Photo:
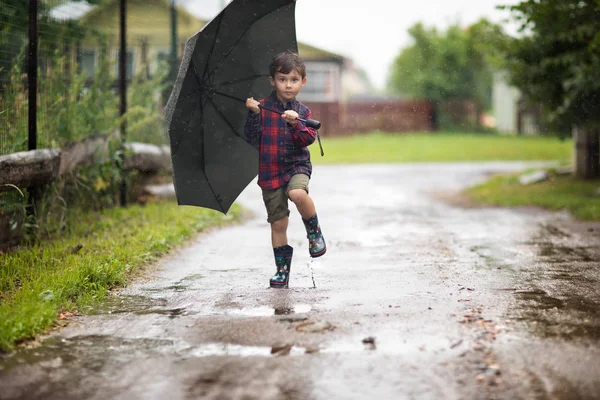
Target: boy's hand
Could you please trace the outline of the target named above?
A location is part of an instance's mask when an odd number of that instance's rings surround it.
[[[256,100],[252,97],[251,97],[246,100],[246,108],[247,108],[253,113],[259,113],[260,111],[259,105],[260,105],[259,101]]]
[[[297,119],[300,115],[298,113],[292,110],[287,110],[282,114],[282,118],[289,124],[293,126],[294,126],[298,123]]]

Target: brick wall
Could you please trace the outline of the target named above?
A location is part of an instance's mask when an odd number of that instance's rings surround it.
[[[392,101],[374,101],[356,102],[343,104],[307,102],[306,105],[311,109],[313,118],[321,121],[323,127],[320,132],[323,136],[332,136],[374,131],[377,130],[385,132],[425,132],[434,130],[431,119],[432,107],[428,101],[403,101],[396,100]]]

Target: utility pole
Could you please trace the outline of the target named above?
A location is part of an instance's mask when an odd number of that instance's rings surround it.
[[[126,69],[127,61],[126,22],[126,0],[120,0],[120,41],[119,64],[119,73],[120,81],[119,85],[120,91],[120,116],[123,117],[127,110],[127,82]],[[125,172],[123,168],[124,154],[124,144],[126,140],[126,130],[127,128],[125,120],[122,120],[120,130],[122,147],[121,145],[121,173],[120,196],[120,203],[122,207],[126,207],[127,203],[127,188],[125,176]]]

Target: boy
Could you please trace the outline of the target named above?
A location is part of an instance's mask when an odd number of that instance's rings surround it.
[[[293,248],[288,245],[287,232],[289,213],[288,198],[294,203],[303,220],[309,241],[309,252],[311,257],[321,257],[326,251],[326,245],[319,224],[314,203],[308,194],[308,185],[312,170],[308,146],[314,142],[317,130],[308,127],[296,118],[311,118],[310,109],[295,99],[297,95],[306,82],[305,64],[298,55],[290,51],[286,51],[275,56],[269,67],[269,80],[274,89],[271,95],[259,101],[249,97],[246,102],[249,113],[245,128],[245,135],[248,142],[259,148],[259,175],[258,184],[261,188],[271,228],[271,237],[277,271],[270,281],[270,288],[288,288]],[[263,106],[282,111],[281,115],[264,110],[258,106]]]

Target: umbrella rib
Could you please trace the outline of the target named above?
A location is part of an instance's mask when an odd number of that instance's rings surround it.
[[[255,75],[242,78],[234,79],[227,81],[219,83],[218,87],[219,86],[226,86],[239,83],[242,82],[249,81],[260,78],[266,77],[269,75],[263,74],[259,74]]]
[[[203,107],[201,99],[202,99],[200,96],[200,101],[196,100],[195,103],[194,107],[192,109],[192,113],[191,111],[190,116],[188,119],[185,123],[186,128],[189,124],[189,123],[193,117],[197,109],[197,107],[195,106],[199,105],[200,107],[200,109],[202,112],[204,107]],[[173,156],[177,153],[179,146],[180,142],[179,142],[173,152],[172,156]]]
[[[203,172],[206,180],[206,182],[209,187],[211,191],[215,197],[220,208],[222,213],[226,214],[226,212],[223,207],[221,203],[220,197],[214,190],[206,174],[205,168]]]
[[[187,99],[189,97],[197,93],[202,92],[202,89],[196,89],[186,95],[180,98],[179,100]]]
[[[238,39],[223,56],[222,58],[212,71],[209,74],[208,78],[211,78],[215,72],[219,69],[222,64],[243,38],[248,30],[252,27],[253,24],[267,16],[275,12],[284,7],[287,7],[291,4],[287,4],[283,6],[270,11],[256,19],[240,36]],[[206,74],[203,77],[203,81],[205,81]],[[214,41],[213,43],[213,50],[214,48]],[[211,54],[212,56],[212,49]],[[220,29],[220,24],[219,27]],[[205,71],[206,72],[206,68]]]
[[[211,184],[206,172],[206,165],[202,165],[202,171],[206,182],[213,195],[217,201],[221,211],[222,212],[226,214],[226,212],[223,207],[221,203],[220,197],[215,191]],[[204,111],[204,106],[200,100],[199,103],[200,109],[203,114]],[[201,151],[204,156],[205,150],[204,140],[202,143],[202,149]],[[202,123],[202,130],[204,130],[204,120]]]
[[[229,127],[236,135],[237,136],[245,140],[244,136],[240,135],[238,131],[236,129],[230,122],[225,115],[217,106],[213,100],[209,97],[207,97],[209,101],[217,112]]]
[[[206,80],[206,76],[208,68],[210,64],[216,43],[216,40],[213,40],[212,44],[211,49],[208,56],[207,62],[205,63],[204,72],[201,82],[205,82]],[[225,12],[221,12],[219,15],[219,21],[217,27],[217,28],[215,35],[215,39],[218,35],[222,24],[224,13]]]

